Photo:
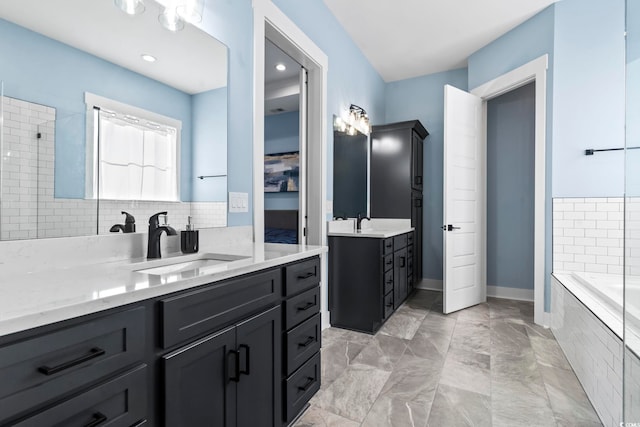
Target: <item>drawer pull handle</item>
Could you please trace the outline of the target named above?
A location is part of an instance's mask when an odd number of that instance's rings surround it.
[[[315,274],[314,272],[309,272],[303,275],[298,275],[297,278],[301,280],[309,278],[316,275]]]
[[[389,280],[385,283],[389,284],[393,284],[393,280]]]
[[[93,416],[93,420],[84,426],[87,427],[95,427],[103,423],[108,420],[107,416],[99,412],[96,412]]]
[[[400,257],[400,268],[405,267],[406,263],[406,257]]]
[[[305,385],[301,386],[298,386],[298,390],[305,392],[315,383],[315,378],[313,377],[307,377],[307,381]]]
[[[386,307],[391,308],[389,307],[393,307],[393,302],[386,304]]]
[[[313,343],[315,341],[315,337],[311,336],[309,336],[307,340],[303,343],[298,343],[298,346],[301,347],[305,348],[306,347]]]
[[[309,302],[304,306],[299,306],[295,309],[300,312],[301,311],[305,311],[315,306],[317,304],[314,302]]]
[[[61,364],[53,367],[45,366],[38,367],[38,371],[47,376],[55,374],[73,367],[93,359],[101,356],[105,354],[105,350],[96,347],[91,349],[89,353],[78,358]]]
[[[386,265],[392,265],[393,263],[392,259],[391,261],[386,262]]]
[[[240,352],[232,349],[228,355],[228,359],[232,355],[235,362],[234,373],[234,375],[229,375],[229,380],[237,383],[238,382],[240,381]]]
[[[246,357],[245,359],[246,361],[244,370],[239,370],[239,374],[251,375],[250,374],[250,347],[247,345],[243,344],[239,346],[239,349],[238,354],[240,350],[245,349],[246,351]]]

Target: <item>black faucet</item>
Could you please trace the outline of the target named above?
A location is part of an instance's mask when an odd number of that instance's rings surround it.
[[[148,243],[147,259],[152,259],[161,258],[160,243],[160,237],[163,231],[168,235],[176,235],[176,230],[167,225],[159,226],[159,215],[167,215],[167,212],[160,212],[151,216],[149,220]]]
[[[134,233],[136,229],[135,224],[135,218],[130,214],[122,210],[122,214],[126,215],[125,224],[115,224],[110,228],[110,232],[117,232],[121,231],[124,233]]]
[[[369,220],[370,222],[370,218],[365,216],[363,217],[361,213],[358,213],[357,218],[357,220],[356,227],[359,232],[361,229],[361,224],[363,220]]]

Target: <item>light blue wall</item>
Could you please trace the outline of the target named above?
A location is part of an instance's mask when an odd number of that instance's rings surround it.
[[[299,151],[299,112],[295,111],[281,114],[266,116],[264,125],[265,135],[265,154],[271,154],[287,152]],[[265,193],[264,198],[265,210],[294,210],[299,208],[299,193],[295,192],[289,193]]]
[[[534,290],[534,170],[535,126],[535,82],[527,85],[490,100],[487,104],[487,284],[492,286]]]
[[[327,159],[327,200],[333,200],[333,130],[332,119],[333,115],[340,115],[353,103],[366,109],[373,125],[385,123],[384,111],[385,83],[326,6],[322,0],[274,0],[275,4],[322,49],[329,59],[327,97],[327,127],[326,131],[328,144]]]
[[[588,148],[619,148],[624,146],[625,88],[625,0],[564,0],[555,5],[555,47],[553,107],[553,197],[622,197],[624,190],[624,152],[597,153],[593,156],[584,156],[584,150]]]
[[[228,176],[228,191],[249,193],[249,208],[247,213],[228,213],[228,226],[252,225],[253,221],[253,164],[252,160],[253,134],[252,118],[253,104],[253,12],[251,0],[207,0],[203,21],[200,26],[203,30],[222,42],[229,48],[228,93],[228,148],[227,154]]]
[[[385,123],[417,119],[426,127],[430,134],[425,140],[424,149],[424,203],[423,228],[424,232],[423,257],[423,277],[431,279],[441,280],[443,276],[442,268],[443,262],[443,240],[441,227],[443,223],[443,136],[444,114],[444,85],[448,84],[464,90],[467,90],[467,69],[454,70],[390,83],[386,85]]]
[[[640,147],[640,105],[640,2],[636,1],[627,1],[627,63],[626,86],[626,101],[627,105],[626,114],[626,138],[628,147]],[[627,151],[626,174],[626,193],[628,197],[640,197],[640,149],[636,149]]]
[[[554,78],[554,46],[555,6],[552,5],[528,20],[470,56],[468,61],[469,71],[469,88],[472,89],[533,60],[545,54],[548,54],[547,86],[546,143],[546,193],[545,214],[546,224],[545,235],[546,239],[545,262],[545,309],[549,308],[549,296],[550,276],[552,268],[552,203],[551,199],[552,163],[553,98]]]
[[[158,82],[6,21],[0,19],[0,56],[2,63],[0,70],[0,80],[4,81],[5,95],[57,108],[57,114],[61,119],[56,128],[55,177],[55,196],[67,198],[85,198],[85,113],[84,92],[86,91],[181,120],[183,124],[182,136],[183,148],[181,170],[181,195],[187,199],[191,193],[191,142],[191,101],[189,95]],[[69,69],[78,70],[78,73],[69,73]]]
[[[227,88],[223,87],[192,96],[192,125],[193,133],[192,172],[193,177],[205,175],[221,175],[227,173]],[[226,201],[227,177],[216,178],[196,179],[193,182],[191,201],[202,202]]]

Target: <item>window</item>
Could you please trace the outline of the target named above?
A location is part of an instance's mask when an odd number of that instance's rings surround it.
[[[92,188],[91,193],[102,199],[121,200],[179,201],[179,150],[180,122],[140,109],[101,98],[87,104],[93,111],[93,145],[91,151],[93,170]]]

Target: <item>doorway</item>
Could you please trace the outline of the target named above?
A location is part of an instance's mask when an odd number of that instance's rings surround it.
[[[532,82],[492,99],[487,102],[487,211],[487,295],[519,299],[533,300],[534,278],[534,187],[535,111],[535,82]]]
[[[485,217],[487,210],[487,161],[487,110],[489,101],[535,81],[535,119],[533,159],[534,164],[533,213],[533,281],[534,323],[547,326],[547,316],[545,312],[545,286],[550,272],[546,268],[547,207],[546,150],[546,107],[548,55],[544,55],[476,88],[469,93],[445,85],[444,204],[444,243],[443,276],[444,312],[447,313],[487,301],[487,223]],[[460,219],[475,226],[470,230],[462,230],[454,219]],[[461,167],[469,171],[466,175],[452,173]],[[466,238],[472,232],[474,238]],[[502,295],[513,298],[517,296]]]

